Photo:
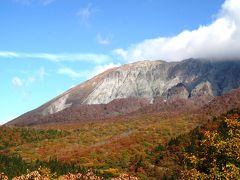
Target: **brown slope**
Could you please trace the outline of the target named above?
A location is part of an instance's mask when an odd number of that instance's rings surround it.
[[[188,99],[171,99],[167,101],[161,98],[156,99],[154,103],[139,109],[134,112],[132,112],[128,115],[137,115],[146,114],[161,113],[182,114],[189,114],[207,117],[211,118],[213,116],[218,116],[232,109],[236,108],[240,108],[240,88],[236,89],[234,89],[228,92],[227,92],[221,96],[218,96],[214,97],[205,95]]]
[[[52,114],[44,116],[31,114],[31,113],[23,115],[15,120],[8,123],[5,125],[24,126],[28,126],[49,123],[69,123],[76,122],[74,123],[80,122],[110,118],[127,114],[135,111],[140,108],[142,108],[148,105],[149,105],[149,101],[143,98],[138,98],[130,97],[132,98],[122,99],[117,99],[107,104],[84,105],[75,106],[68,108],[54,114]]]
[[[150,116],[155,115],[176,117],[177,116],[189,116],[197,118],[201,120],[205,120],[210,119],[214,116],[218,116],[234,108],[240,107],[240,89],[236,89],[226,93],[222,96],[213,97],[203,96],[197,97],[190,99],[173,99],[166,101],[162,99],[157,99],[151,104],[145,99],[138,98],[118,99],[111,102],[107,104],[97,105],[81,105],[77,107],[69,108],[55,114],[44,116],[29,116],[29,122],[26,117],[20,118],[18,120],[13,122],[17,124],[11,124],[9,125],[25,126],[42,124],[51,123],[71,123],[88,122],[92,120],[115,119],[121,120],[122,119],[128,119],[132,117],[136,117],[149,114]]]
[[[203,114],[205,114],[212,117],[213,116],[218,116],[231,110],[235,108],[240,108],[240,88],[236,89],[234,89],[224,94],[225,95],[215,97],[215,98],[201,108],[201,111],[198,111],[198,113]]]

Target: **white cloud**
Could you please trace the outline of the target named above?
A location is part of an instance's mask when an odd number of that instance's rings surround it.
[[[201,26],[197,29],[192,31],[186,30],[177,35],[173,37],[160,37],[152,39],[147,39],[140,43],[131,45],[129,48],[125,49],[120,48],[113,51],[115,55],[119,56],[127,61],[132,61],[146,59],[160,59],[172,61],[175,60],[180,60],[188,58],[204,58],[221,59],[240,58],[240,0],[225,0],[225,1],[216,19],[209,25]]]
[[[66,75],[72,78],[77,78],[84,77],[85,76],[85,72],[78,72],[70,68],[66,67],[58,69],[58,73],[64,75]]]
[[[126,61],[129,57],[128,56],[129,52],[126,50],[119,48],[117,50],[116,48],[113,52],[113,53],[121,58],[125,59]]]
[[[109,69],[121,66],[121,64],[119,63],[116,64],[112,63],[108,63],[110,64],[100,65],[99,65],[95,67],[94,68],[92,72],[89,77],[92,77],[101,73]]]
[[[97,40],[98,44],[103,45],[109,45],[111,42],[110,37],[103,37],[99,32],[97,35]]]
[[[13,77],[11,82],[14,87],[25,87],[32,84],[33,83],[37,82],[35,81],[43,80],[44,78],[47,74],[44,67],[39,68],[36,72],[35,70],[34,74],[33,72],[32,75],[25,78],[21,78],[17,76]]]
[[[44,6],[46,6],[54,2],[55,1],[57,0],[13,0],[14,2],[19,3],[26,5],[30,5],[34,3],[36,3],[40,4]]]
[[[48,74],[45,72],[45,69],[46,68],[42,67],[37,71],[37,75],[41,81],[42,79],[43,81],[44,77]]]
[[[32,3],[34,1],[32,0],[13,0],[14,2],[19,3],[26,5],[28,5]]]
[[[92,4],[90,2],[87,6],[82,8],[77,12],[77,16],[79,16],[81,20],[81,23],[86,26],[89,27],[90,25],[90,19],[94,11],[95,11]]]
[[[42,4],[45,6],[50,4],[54,2],[56,0],[42,0]]]
[[[15,87],[22,87],[23,85],[23,80],[16,76],[17,77],[13,77],[12,81],[12,85]]]
[[[5,58],[18,58],[19,56],[17,53],[8,51],[0,51],[0,57]]]
[[[107,55],[103,54],[84,53],[77,53],[73,54],[65,53],[60,54],[46,53],[29,53],[5,51],[0,51],[0,58],[9,58],[28,59],[43,59],[56,62],[65,61],[85,61],[92,62],[98,64],[100,64],[105,63],[111,60],[111,57]]]
[[[116,64],[112,63],[108,63],[110,64],[98,65],[94,67],[92,68],[94,69],[82,71],[77,71],[71,68],[65,67],[58,69],[57,73],[63,75],[65,75],[71,78],[85,78],[89,79],[109,69],[120,66],[121,65],[120,63]]]
[[[29,76],[24,80],[25,84],[25,85],[29,85],[37,81],[42,80],[43,80],[46,75],[48,75],[46,72],[44,67],[40,67],[39,69],[34,72],[31,76]]]
[[[32,83],[34,83],[36,80],[36,78],[32,76],[27,78],[27,82]]]

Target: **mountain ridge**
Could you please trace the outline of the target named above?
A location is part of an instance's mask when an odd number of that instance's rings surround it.
[[[16,119],[17,121],[20,117],[21,120],[33,118],[34,122],[49,115],[53,115],[66,109],[82,107],[83,112],[87,107],[92,105],[92,110],[97,109],[96,111],[106,112],[104,108],[109,106],[108,104],[114,101],[110,106],[113,105],[112,111],[109,112],[109,116],[103,113],[102,118],[110,117],[114,115],[118,115],[127,114],[137,110],[137,108],[144,108],[145,104],[150,104],[158,98],[162,98],[163,100],[176,99],[193,99],[196,97],[208,96],[206,97],[220,96],[232,89],[240,87],[240,81],[239,77],[240,71],[240,61],[234,60],[222,61],[218,61],[198,59],[190,59],[177,62],[167,62],[159,60],[153,61],[142,61],[124,65],[110,69],[88,80],[83,83],[72,88],[36,109],[25,114]],[[126,106],[132,101],[132,106],[135,107],[121,111],[116,100],[118,100]],[[16,120],[14,120],[6,124],[15,124]],[[88,116],[80,115],[79,120],[83,117],[88,118]]]

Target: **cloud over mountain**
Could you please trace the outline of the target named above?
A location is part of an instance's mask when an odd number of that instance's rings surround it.
[[[202,58],[223,59],[240,58],[240,0],[226,0],[223,4],[215,20],[211,24],[202,26],[195,30],[185,30],[179,34],[173,37],[160,37],[152,39],[147,39],[142,42],[135,44],[133,44],[126,49],[115,49],[113,52],[122,58],[128,61],[132,61],[144,59],[162,59],[170,61],[176,60],[180,60],[188,58]]]

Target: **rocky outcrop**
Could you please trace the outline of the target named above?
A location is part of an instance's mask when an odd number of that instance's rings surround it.
[[[199,84],[191,91],[191,95],[192,97],[196,96],[200,96],[207,95],[213,96],[213,90],[210,82],[208,81],[204,82],[203,82]]]
[[[64,95],[59,98],[58,98],[54,101],[47,107],[42,111],[42,115],[54,114],[55,113],[63,110],[69,107],[71,107],[72,103],[67,104],[66,102],[68,98],[69,94],[65,94],[67,95]]]
[[[189,97],[189,92],[187,88],[183,83],[180,83],[167,90],[167,92],[163,93],[162,97],[163,96],[166,99],[188,99]]]

